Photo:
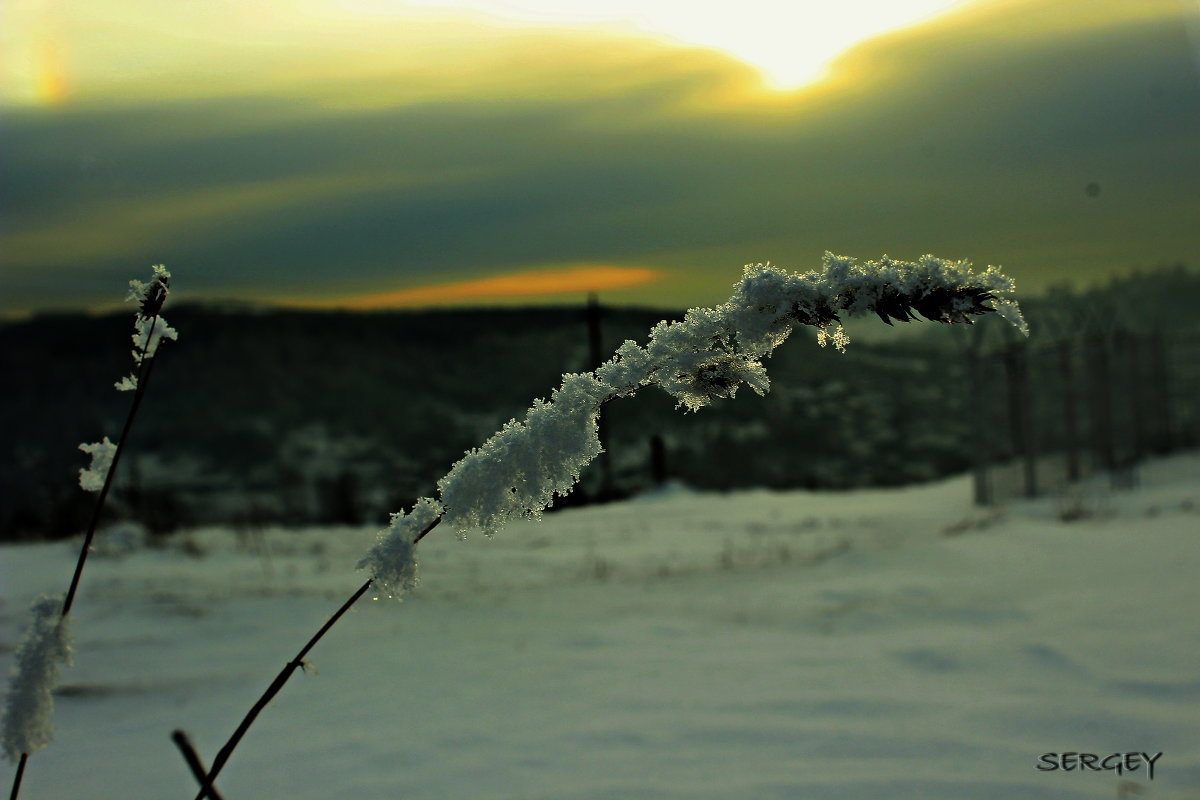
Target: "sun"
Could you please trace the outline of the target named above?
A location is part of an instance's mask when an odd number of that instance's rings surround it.
[[[705,4],[679,0],[608,0],[603,4],[588,0],[336,0],[341,10],[356,14],[382,15],[430,12],[465,12],[511,23],[554,26],[601,26],[622,28],[665,38],[678,43],[721,50],[758,69],[769,86],[785,91],[816,81],[826,74],[832,60],[853,44],[876,35],[920,22],[973,0],[838,0],[832,3],[807,0],[740,0],[736,3]]]

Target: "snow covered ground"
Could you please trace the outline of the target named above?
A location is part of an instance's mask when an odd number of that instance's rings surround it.
[[[1096,485],[1073,497],[1014,503],[994,514],[971,508],[966,477],[904,490],[707,494],[678,489],[611,506],[566,511],[466,543],[437,530],[421,546],[423,586],[404,603],[365,600],[333,629],[244,740],[217,784],[228,800],[330,797],[475,799],[836,798],[843,799],[1200,798],[1200,454],[1188,454],[1146,465],[1138,489],[1115,492]],[[187,729],[207,762],[275,673],[364,577],[352,567],[374,540],[374,529],[235,531],[209,528],[180,534],[166,546],[91,560],[73,613],[77,653],[57,700],[55,744],[31,758],[22,798],[189,798],[196,786],[168,737],[175,727]],[[65,589],[76,553],[65,543],[0,548],[0,666],[6,673],[32,597]],[[1160,753],[1152,782],[1144,772],[1037,771],[1038,757],[1049,752]],[[0,779],[7,787],[13,767],[5,762]]]

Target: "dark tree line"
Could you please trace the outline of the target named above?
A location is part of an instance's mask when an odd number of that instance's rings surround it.
[[[609,458],[592,467],[571,502],[628,495],[672,478],[704,490],[751,487],[835,489],[913,483],[976,468],[978,498],[991,501],[1010,491],[999,475],[1019,475],[1019,493],[1036,493],[1099,469],[1120,473],[1148,455],[1196,445],[1200,429],[1197,319],[1200,279],[1180,268],[1080,293],[1062,291],[1022,301],[1034,335],[1018,342],[989,320],[970,328],[930,331],[874,345],[856,340],[845,355],[815,347],[784,347],[767,363],[774,389],[764,398],[747,393],[697,414],[679,415],[667,395],[647,393],[610,409],[604,422]],[[590,369],[626,338],[643,341],[653,323],[682,313],[593,307],[362,314],[290,312],[179,307],[169,316],[181,337],[163,357],[112,500],[112,512],[160,531],[195,523],[378,523],[412,497],[426,495],[455,460],[557,385],[560,373]],[[110,387],[128,369],[128,318],[47,315],[0,328],[0,377],[8,387],[0,418],[7,435],[0,447],[0,538],[59,538],[79,532],[90,504],[75,480],[87,457],[76,446],[113,434],[125,412],[125,397]]]

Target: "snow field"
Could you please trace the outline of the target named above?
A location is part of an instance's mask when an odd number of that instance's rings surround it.
[[[465,542],[437,530],[419,546],[422,584],[405,602],[363,600],[312,652],[313,671],[295,676],[243,741],[217,784],[228,798],[987,798],[1114,798],[1123,779],[1150,798],[1200,799],[1200,588],[1197,584],[1200,456],[1191,453],[1145,466],[1136,490],[1109,493],[1097,483],[1082,494],[1091,517],[1064,524],[1056,498],[1013,504],[996,514],[971,509],[966,477],[902,490],[697,494],[678,486],[631,502],[566,511]],[[212,528],[181,533],[163,547],[90,560],[73,616],[77,653],[57,698],[55,743],[31,759],[22,798],[189,797],[196,787],[167,735],[182,726],[208,761],[273,675],[364,577],[351,568],[375,539],[375,529],[237,531]],[[29,600],[67,581],[75,553],[66,543],[1,548],[0,666],[7,671]],[[1042,752],[1119,752],[1163,752],[1152,783],[1144,773],[1038,772],[1033,768]]]

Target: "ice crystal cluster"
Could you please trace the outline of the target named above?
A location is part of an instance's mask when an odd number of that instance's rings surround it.
[[[443,510],[442,505],[428,498],[420,498],[410,512],[393,514],[389,528],[381,535],[379,541],[359,564],[357,568],[370,568],[378,587],[390,596],[399,597],[413,589],[417,583],[415,549],[416,539],[438,520]]]
[[[150,281],[130,280],[126,301],[137,303],[134,331],[132,338],[134,345],[132,355],[136,366],[141,367],[145,359],[154,357],[162,339],[177,340],[178,332],[169,326],[160,312],[168,294],[171,273],[162,265],[153,265]],[[92,459],[90,466],[79,471],[79,485],[86,491],[101,491],[118,446],[105,437],[101,442],[80,444],[79,449],[91,455]],[[139,374],[135,371],[114,384],[118,391],[137,390]]]
[[[49,744],[53,737],[53,691],[58,683],[60,664],[70,664],[71,642],[66,619],[62,617],[62,597],[43,596],[33,603],[33,622],[17,649],[11,673],[0,734],[5,754],[14,761]]]
[[[177,340],[177,331],[169,326],[160,313],[169,291],[171,273],[162,265],[153,265],[151,281],[130,280],[126,301],[138,304],[135,321],[135,328],[132,338],[134,347],[132,354],[135,365],[140,366],[145,359],[155,356],[162,339]],[[137,373],[132,373],[116,383],[116,388],[121,391],[136,390],[138,383]]]
[[[106,435],[101,442],[88,444],[84,443],[79,445],[78,449],[90,455],[92,460],[89,466],[80,470],[79,481],[80,487],[86,491],[100,492],[102,488],[116,452],[117,447]]]
[[[419,533],[442,521],[462,535],[477,529],[490,535],[514,518],[538,518],[556,495],[566,495],[578,480],[582,469],[601,452],[597,421],[601,405],[652,384],[673,395],[680,407],[694,412],[720,398],[732,398],[743,383],[761,395],[771,386],[763,361],[800,324],[817,327],[819,344],[833,343],[840,351],[849,343],[841,317],[875,314],[888,324],[922,318],[945,323],[971,323],[974,316],[994,312],[1027,334],[1027,328],[1016,303],[1008,297],[1015,289],[1013,281],[993,266],[976,274],[968,262],[946,260],[927,255],[912,263],[885,257],[863,263],[826,252],[822,270],[796,274],[765,264],[747,265],[729,300],[714,308],[690,309],[681,322],[660,322],[652,329],[645,348],[630,340],[622,344],[613,358],[592,373],[568,374],[549,400],[536,399],[523,421],[512,420],[479,447],[467,452],[438,484],[440,501],[423,497],[409,515],[396,515],[378,544],[358,566],[370,569],[384,590],[397,596],[416,585],[414,545]]]

